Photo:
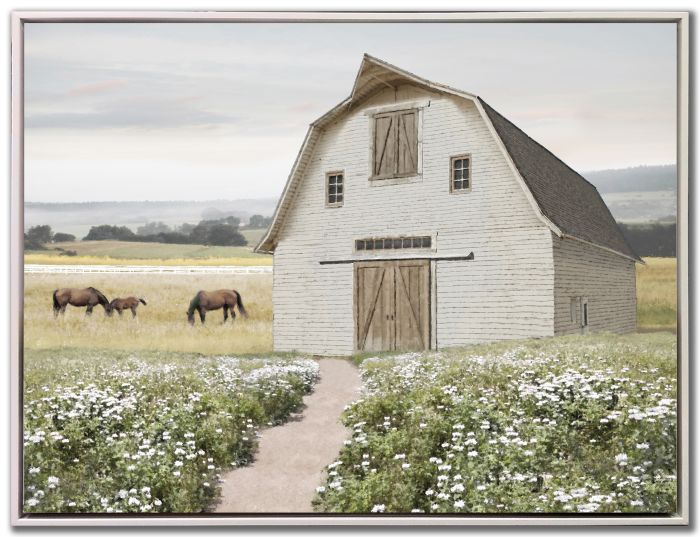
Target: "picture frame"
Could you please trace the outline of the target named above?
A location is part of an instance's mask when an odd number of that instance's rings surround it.
[[[102,11],[74,12],[68,11],[16,11],[11,14],[12,49],[12,66],[11,231],[11,316],[10,320],[11,450],[11,521],[14,526],[152,526],[291,525],[345,526],[350,525],[398,526],[537,526],[545,524],[562,526],[673,525],[689,525],[690,508],[689,499],[690,490],[689,351],[689,153],[690,15],[686,12],[655,11],[563,12],[290,12]],[[396,515],[389,516],[324,514],[302,515],[228,515],[222,514],[137,516],[25,514],[22,507],[22,437],[23,323],[24,263],[23,259],[24,203],[24,110],[23,33],[25,24],[49,22],[71,23],[76,22],[238,22],[286,22],[332,23],[333,22],[482,22],[542,23],[569,22],[663,22],[677,24],[678,95],[677,142],[678,195],[677,200],[678,378],[678,496],[678,512],[670,516],[601,515],[593,517],[570,515]]]

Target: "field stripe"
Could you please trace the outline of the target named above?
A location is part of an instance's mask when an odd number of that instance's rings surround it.
[[[57,265],[25,264],[24,273],[117,273],[150,274],[156,273],[171,274],[230,274],[253,273],[272,273],[272,266],[171,266],[129,265]]]

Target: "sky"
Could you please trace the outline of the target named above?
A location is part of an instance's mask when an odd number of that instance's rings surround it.
[[[365,52],[426,78],[478,95],[579,172],[676,162],[676,27],[670,23],[453,23],[26,23],[25,28],[25,200],[34,202],[243,199],[279,196],[310,123],[348,96]]]

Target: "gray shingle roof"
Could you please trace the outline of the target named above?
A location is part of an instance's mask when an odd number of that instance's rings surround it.
[[[533,139],[479,98],[479,100],[520,173],[544,215],[565,234],[615,251],[641,261],[626,241],[618,225],[595,187],[544,147]]]

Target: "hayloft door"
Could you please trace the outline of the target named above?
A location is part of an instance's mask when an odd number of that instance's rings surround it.
[[[362,351],[421,350],[429,349],[430,343],[430,272],[428,260],[360,262],[355,264],[355,327],[356,349]]]

